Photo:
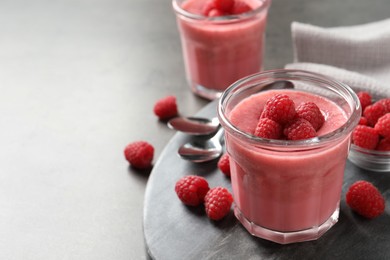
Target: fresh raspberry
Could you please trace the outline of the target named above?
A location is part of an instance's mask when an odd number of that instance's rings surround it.
[[[379,141],[379,136],[375,130],[374,128],[367,126],[361,125],[357,125],[353,131],[352,134],[352,142],[356,145],[360,147],[372,150],[376,147]]]
[[[375,125],[378,119],[382,116],[386,114],[386,110],[384,106],[380,103],[377,102],[373,104],[368,106],[364,109],[363,116],[367,118],[368,122],[368,125],[373,126]]]
[[[283,125],[287,123],[293,119],[296,115],[295,106],[294,101],[284,94],[276,94],[276,95],[269,99],[267,101],[263,111],[261,115],[261,118],[268,118],[273,120]]]
[[[207,180],[202,177],[193,175],[189,175],[181,178],[176,182],[175,187],[175,191],[180,200],[185,204],[191,206],[196,206],[204,202],[205,196],[209,190],[209,186]]]
[[[124,154],[127,161],[134,167],[140,169],[145,169],[151,167],[152,159],[153,161],[154,151],[154,147],[150,144],[148,142],[142,141],[137,141],[127,145],[124,150]]]
[[[381,151],[390,151],[390,138],[383,138],[379,143],[377,147],[376,146],[376,150]]]
[[[215,9],[211,9],[208,13],[208,16],[211,17],[217,17],[224,16],[224,14],[221,10],[214,8]]]
[[[233,201],[233,197],[232,196],[226,188],[220,187],[217,187],[210,189],[207,193],[205,197],[205,205],[206,213],[209,218],[213,220],[219,220],[226,216],[229,212]]]
[[[388,113],[378,119],[377,123],[376,123],[374,128],[378,134],[384,137],[389,138],[390,138],[390,113]]]
[[[261,118],[258,123],[254,133],[254,135],[260,137],[270,139],[280,139],[282,135],[282,126],[278,123],[268,118]]]
[[[232,14],[236,14],[236,15],[251,11],[252,9],[251,7],[241,0],[236,0],[234,4],[233,8],[231,12]]]
[[[357,93],[357,95],[360,101],[362,109],[363,112],[364,110],[367,106],[371,105],[372,101],[372,97],[371,96],[368,92],[364,91],[361,91]]]
[[[309,121],[312,125],[316,131],[320,129],[324,123],[325,119],[319,108],[315,103],[311,102],[305,102],[301,104],[296,108],[296,112],[299,117]]]
[[[235,3],[235,1],[233,0],[214,0],[214,4],[217,9],[224,13],[230,13]]]
[[[229,155],[226,153],[222,155],[218,162],[218,167],[223,174],[229,177],[230,177],[231,174],[230,169]]]
[[[297,118],[297,119],[293,121],[285,127],[284,131],[284,135],[290,140],[300,140],[312,138],[316,136],[317,136],[317,134],[313,126],[306,120],[302,118]]]
[[[377,103],[378,103],[384,106],[385,108],[386,113],[390,113],[390,98],[384,98],[386,99],[381,99],[376,102]]]
[[[202,9],[202,14],[205,16],[209,16],[209,14],[211,10],[216,8],[215,5],[214,0],[209,0],[207,1],[206,1]]]
[[[358,124],[361,125],[368,125],[368,121],[365,117],[361,116],[361,117]]]
[[[363,216],[370,219],[374,218],[380,215],[384,212],[385,206],[385,201],[383,197],[376,187],[372,183],[365,181],[360,180],[356,182],[350,186],[346,194],[346,202],[354,211]]]
[[[167,96],[167,97],[160,99],[155,103],[154,108],[154,113],[160,118],[158,119],[165,120],[174,117],[178,114],[178,111],[176,101],[176,97],[174,96]]]

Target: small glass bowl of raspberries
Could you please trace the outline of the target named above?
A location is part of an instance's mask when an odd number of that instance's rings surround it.
[[[374,100],[370,93],[363,91],[357,93],[362,107],[362,115],[359,124],[352,133],[352,143],[348,159],[359,167],[372,171],[381,172],[390,172],[390,98],[379,98]]]

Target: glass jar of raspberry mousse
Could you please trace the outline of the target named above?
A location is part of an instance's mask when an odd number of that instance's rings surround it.
[[[229,11],[214,8],[214,0],[171,0],[176,15],[181,41],[187,80],[193,92],[206,99],[216,99],[231,84],[239,79],[262,70],[265,31],[268,9],[272,0],[228,0],[232,5]]]
[[[221,96],[218,106],[218,116],[221,124],[225,130],[225,145],[230,158],[231,178],[234,200],[234,211],[237,218],[252,235],[283,244],[312,240],[318,239],[338,221],[339,208],[345,165],[350,145],[350,134],[359,121],[361,109],[358,97],[347,85],[321,75],[299,70],[275,70],[255,74],[235,82]],[[300,140],[272,139],[261,138],[255,135],[255,130],[266,101],[278,94],[288,95],[297,106],[301,103],[310,101],[317,105],[325,119],[323,124],[312,138]],[[294,85],[294,89],[262,90],[266,86],[279,81],[288,81]]]

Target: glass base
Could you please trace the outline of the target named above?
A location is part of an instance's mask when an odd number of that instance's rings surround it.
[[[257,225],[245,218],[237,206],[234,206],[234,212],[236,217],[249,232],[254,236],[258,237],[275,242],[281,244],[288,244],[298,242],[302,242],[306,241],[315,240],[319,238],[334,225],[338,221],[339,213],[339,207],[335,210],[331,216],[322,224],[318,226],[308,229],[298,231],[290,232],[280,232],[273,230],[268,229]]]
[[[219,98],[221,95],[223,91],[219,91],[214,89],[210,89],[200,85],[192,82],[191,84],[191,88],[192,92],[201,97],[209,100],[213,100]]]

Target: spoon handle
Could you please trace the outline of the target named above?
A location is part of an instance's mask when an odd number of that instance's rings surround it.
[[[224,139],[223,136],[224,138],[224,129],[223,127],[219,127],[218,131],[216,133],[211,139],[213,141],[220,142],[222,143]]]

